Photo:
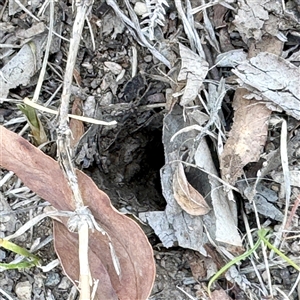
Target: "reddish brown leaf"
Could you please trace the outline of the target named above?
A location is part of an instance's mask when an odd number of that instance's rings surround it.
[[[119,259],[121,267],[121,276],[117,275],[113,265],[108,243],[107,237],[98,232],[91,234],[90,243],[90,253],[92,277],[100,280],[99,284],[96,299],[100,300],[117,299],[146,299],[150,294],[155,275],[155,266],[152,249],[146,237],[141,229],[136,223],[113,208],[107,195],[99,189],[89,177],[82,172],[77,171],[79,185],[86,205],[90,208],[98,222],[106,232],[110,235],[116,254]],[[0,154],[0,165],[5,168],[14,172],[30,189],[49,202],[56,208],[60,210],[74,210],[71,191],[58,163],[18,135],[0,126],[1,149]],[[79,273],[78,268],[77,235],[69,232],[63,225],[55,222],[55,246],[67,274],[73,281],[78,280]]]

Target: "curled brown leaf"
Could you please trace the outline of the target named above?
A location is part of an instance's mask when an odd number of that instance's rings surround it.
[[[195,216],[207,214],[210,210],[210,208],[203,197],[196,189],[191,186],[187,180],[182,163],[179,163],[174,174],[173,179],[173,185],[174,197],[183,210],[192,215],[197,215]]]

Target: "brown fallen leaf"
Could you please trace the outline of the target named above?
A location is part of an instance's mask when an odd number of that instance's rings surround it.
[[[72,148],[77,145],[77,144],[84,133],[84,125],[82,121],[75,119],[71,118],[69,123],[70,129],[72,132],[72,138],[70,142],[70,144]],[[73,103],[72,110],[72,114],[82,116],[82,100],[78,97],[76,97]]]
[[[234,122],[227,141],[225,145],[224,150],[220,158],[220,164],[222,176],[223,179],[233,185],[234,185],[236,181],[243,173],[243,168],[249,163],[258,161],[267,139],[268,125],[268,120],[272,112],[264,104],[253,101],[246,98],[249,93],[248,89],[238,88],[235,93],[233,101],[233,106],[235,111],[234,116]],[[249,58],[254,57],[260,51],[272,52],[278,55],[282,52],[283,43],[275,37],[270,36],[265,38],[258,42],[251,42],[248,55]]]
[[[233,106],[235,110],[234,122],[222,154],[221,155],[221,162],[222,178],[231,184],[234,185],[236,181],[243,173],[243,167],[249,163],[258,161],[262,150],[265,144],[267,137],[268,124],[267,122],[271,113],[271,111],[264,105],[259,104],[251,100],[247,100],[242,97],[249,93],[246,89],[239,89],[236,90],[233,102]]]
[[[174,197],[183,210],[192,215],[197,215],[195,216],[207,214],[210,210],[210,208],[201,194],[194,188],[187,181],[182,163],[179,163],[173,177],[173,185]]]
[[[99,283],[95,299],[102,300],[114,299],[125,300],[138,300],[147,299],[151,291],[155,276],[155,265],[151,246],[142,230],[134,221],[123,215],[113,208],[107,195],[99,189],[91,179],[81,171],[77,171],[79,185],[85,204],[89,207],[97,221],[109,235],[121,267],[121,276],[117,275],[113,264],[107,237],[98,232],[91,233],[89,248],[89,253],[92,278],[99,279]],[[64,176],[57,162],[16,134],[0,126],[0,135],[1,139],[0,150],[0,165],[5,168],[14,172],[24,183],[28,187],[50,203],[59,210],[74,210],[74,205],[72,201],[72,193]],[[73,282],[79,279],[79,267],[77,247],[77,235],[68,231],[62,223],[54,222],[54,231],[55,247],[64,269]]]

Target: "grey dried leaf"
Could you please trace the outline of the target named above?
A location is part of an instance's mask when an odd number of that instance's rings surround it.
[[[257,56],[252,58],[248,61],[242,63],[232,72],[240,78],[239,83],[249,90],[249,86],[257,90],[262,97],[278,105],[290,115],[300,121],[300,91],[299,87],[300,77],[300,72],[299,68],[279,56],[265,52],[261,52]]]
[[[0,87],[1,85],[0,94],[0,98],[6,98],[8,94],[10,89],[16,88],[17,86],[22,85],[26,86],[30,81],[31,77],[39,70],[41,63],[41,54],[44,48],[42,44],[44,40],[45,36],[44,36],[31,40],[30,42],[22,46],[18,53],[6,64],[4,66],[0,71]]]
[[[214,228],[207,228],[210,234],[215,237],[218,241],[226,243],[230,245],[241,246],[242,242],[239,233],[237,229],[237,212],[236,203],[230,200],[228,193],[226,193],[220,182],[216,178],[218,177],[218,173],[215,167],[211,154],[210,150],[207,144],[205,139],[202,139],[197,148],[195,154],[195,164],[210,175],[208,177],[211,191],[210,196],[212,203],[213,210],[214,214],[214,219],[213,219],[215,223]]]
[[[207,74],[209,65],[206,61],[197,54],[190,49],[186,47],[179,43],[179,47],[182,64],[181,65],[181,69],[178,78],[179,81],[186,80],[186,86],[182,97],[180,103],[182,106],[186,105],[192,101],[196,98],[198,94],[203,81]]]
[[[265,21],[268,20],[269,16],[268,11],[265,10],[262,4],[262,1],[258,0],[240,0],[239,3],[239,7],[238,12],[233,22],[244,40],[246,43],[248,39],[253,38],[256,40],[260,40],[264,32],[262,29]]]

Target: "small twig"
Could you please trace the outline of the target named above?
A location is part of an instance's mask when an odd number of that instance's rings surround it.
[[[117,122],[115,121],[105,122],[107,121],[98,120],[91,118],[75,115],[71,114],[68,114],[68,117],[86,122],[95,124],[99,125],[112,126],[117,124]],[[51,109],[33,102],[28,98],[26,98],[22,101],[26,104],[32,107],[45,112],[52,114],[58,115],[59,113],[58,111]]]
[[[289,296],[291,296],[293,294],[294,290],[295,290],[299,287],[300,279],[300,272],[299,272],[296,280],[288,295]],[[298,300],[300,295],[298,292]]]
[[[3,15],[8,3],[8,0],[6,0],[4,4],[0,13],[0,20],[2,20]]]
[[[263,281],[261,274],[258,269],[253,259],[251,258],[250,257],[250,261],[253,267],[253,269],[261,286],[262,291],[265,297],[266,296],[268,295],[268,292]],[[257,253],[255,252],[254,252],[255,254]]]
[[[89,227],[93,228],[89,219],[94,217],[89,215],[90,213],[84,205],[75,171],[70,143],[71,133],[68,122],[69,118],[68,114],[71,92],[71,87],[73,76],[73,72],[79,47],[81,37],[87,12],[92,3],[88,0],[81,1],[76,2],[76,16],[74,21],[72,34],[64,79],[63,90],[61,100],[61,105],[59,111],[59,120],[57,144],[59,160],[62,169],[68,181],[73,194],[73,199],[77,215],[68,221],[69,229],[78,230],[79,240],[80,277],[81,300],[90,300],[90,285],[92,282],[90,275],[88,256],[88,229]]]
[[[41,89],[46,71],[46,69],[48,61],[52,39],[53,28],[54,20],[54,5],[53,0],[50,0],[50,5],[49,24],[49,29],[47,42],[44,56],[43,61],[42,67],[40,72],[39,77],[35,90],[34,95],[32,101],[37,103]],[[39,51],[41,50],[36,50]]]
[[[250,228],[248,218],[247,220],[246,214],[243,208],[242,210],[242,216],[244,223],[244,225],[246,229],[246,233],[251,249],[254,246],[253,237],[252,237]],[[255,252],[254,251],[255,258],[258,259],[259,257],[257,253]]]
[[[40,21],[39,18],[38,18],[27,9],[19,0],[14,0],[22,10],[32,17],[32,18],[38,22]]]
[[[2,289],[0,287],[0,294],[1,294],[7,298],[9,300],[15,300],[13,298]]]
[[[137,50],[135,46],[132,46],[132,73],[131,75],[133,79],[136,76],[137,72]]]
[[[273,296],[272,284],[270,270],[268,264],[268,259],[267,255],[266,248],[263,244],[263,242],[261,242],[262,246],[262,250],[264,261],[265,264],[268,281],[269,288],[271,296]],[[257,225],[259,230],[262,230],[261,227],[260,221],[255,201],[253,201],[253,205],[256,221]]]
[[[291,224],[293,218],[296,214],[296,212],[300,204],[300,195],[298,195],[298,196],[294,203],[288,219],[286,223],[285,224],[285,228],[284,228],[285,230],[289,230],[289,228]],[[286,238],[287,232],[285,232],[284,237],[285,240]]]
[[[86,258],[88,255],[88,247],[89,227],[87,223],[88,222],[83,222],[82,224],[78,226],[79,228],[78,232],[79,240],[79,253],[80,275],[80,280],[81,292],[80,299],[85,300],[89,300],[90,298],[91,291],[90,290],[90,286],[92,286],[92,282],[90,271],[89,264],[86,264]]]
[[[291,190],[290,179],[288,164],[287,143],[287,125],[286,121],[282,118],[282,123],[280,139],[280,154],[284,180],[285,200],[285,204],[284,217],[282,223],[278,232],[275,238],[274,243],[275,247],[281,248],[279,246],[279,245],[281,241],[281,238],[283,234],[283,230],[285,229],[288,216],[288,214],[290,199]],[[272,259],[274,254],[272,250],[268,258]]]
[[[193,23],[191,24],[188,19],[194,19],[190,10],[189,11],[188,18],[184,12],[182,5],[182,1],[180,0],[176,0],[174,1],[178,14],[182,20],[184,27],[185,32],[189,40],[191,48],[195,53],[197,49],[198,54],[203,58],[205,58],[205,55],[198,33],[197,33]]]

